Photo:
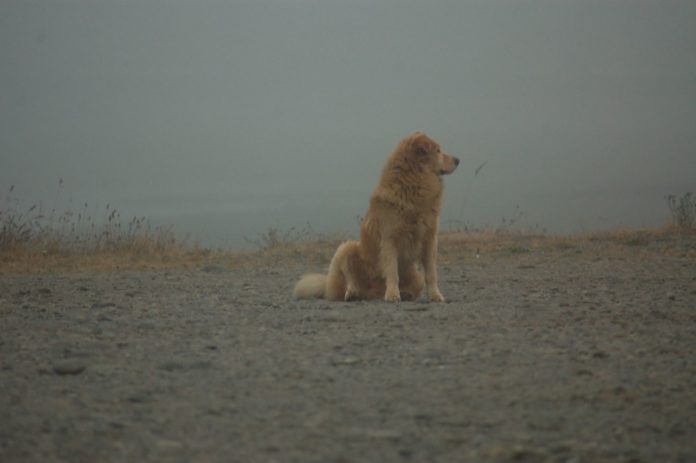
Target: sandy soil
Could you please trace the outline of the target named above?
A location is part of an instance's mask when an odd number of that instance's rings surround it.
[[[513,248],[483,254],[442,252],[441,287],[448,304],[415,303],[291,301],[291,288],[301,273],[322,267],[297,261],[232,269],[213,265],[193,270],[131,271],[0,276],[0,462],[47,462],[152,461],[163,462],[460,462],[464,461],[539,462],[696,462],[696,261],[691,254],[663,253],[637,243],[596,246],[590,244],[552,248]]]

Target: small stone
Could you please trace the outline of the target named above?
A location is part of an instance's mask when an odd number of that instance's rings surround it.
[[[130,396],[126,399],[128,402],[135,403],[143,403],[148,401],[149,399],[148,395],[144,393],[137,393]]]
[[[137,328],[143,330],[153,330],[157,328],[157,326],[155,322],[151,321],[142,321],[136,325]]]
[[[213,367],[212,363],[208,361],[196,361],[186,366],[190,369],[209,369]]]
[[[184,365],[179,362],[175,361],[168,361],[163,363],[158,367],[161,369],[168,371],[172,371],[179,370],[184,368]]]
[[[521,446],[516,446],[513,450],[510,455],[510,460],[516,462],[536,462],[545,460],[544,454],[538,451],[533,449],[529,449]]]
[[[402,310],[407,311],[411,311],[415,312],[420,311],[425,311],[429,310],[429,306],[426,304],[420,304],[416,305],[404,305],[402,309]]]
[[[218,265],[214,265],[210,264],[205,266],[201,268],[201,272],[202,271],[206,273],[224,273],[226,270],[222,267]]]
[[[366,436],[370,438],[377,439],[394,440],[398,440],[402,435],[399,431],[388,429],[375,429],[366,431]]]
[[[162,448],[177,449],[183,446],[182,442],[166,439],[160,439],[158,440],[157,441],[157,445]]]
[[[334,359],[332,363],[335,365],[353,365],[358,363],[362,361],[359,357],[351,355],[346,356]]]
[[[398,440],[403,436],[399,431],[388,429],[374,429],[352,428],[348,429],[344,430],[343,434],[350,438],[359,439],[393,440]]]
[[[55,373],[59,375],[77,375],[83,372],[86,368],[86,364],[82,360],[76,359],[66,359],[54,363],[52,368]]]
[[[91,309],[100,309],[112,307],[114,307],[117,305],[116,304],[112,302],[98,303],[100,302],[96,303],[93,303],[91,307]]]

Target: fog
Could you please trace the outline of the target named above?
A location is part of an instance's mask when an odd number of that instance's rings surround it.
[[[463,161],[456,172],[447,178],[442,226],[495,228],[514,219],[516,228],[568,233],[623,226],[657,226],[669,219],[664,195],[696,191],[696,1],[564,1],[250,0],[240,1],[118,0],[4,1],[0,3],[0,208],[13,184],[15,200],[61,208],[87,203],[97,211],[108,203],[126,216],[147,216],[154,224],[171,224],[182,234],[191,233],[205,245],[236,247],[272,226],[284,230],[310,223],[313,231],[354,233],[386,156],[402,138],[415,130],[425,131]]]

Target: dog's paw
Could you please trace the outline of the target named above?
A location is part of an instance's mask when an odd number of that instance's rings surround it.
[[[400,302],[401,300],[400,294],[398,290],[397,291],[393,291],[387,290],[384,297],[384,300],[388,302]]]
[[[439,290],[436,290],[429,293],[429,300],[432,302],[444,302],[445,300]]]
[[[348,288],[345,293],[344,297],[344,301],[348,302],[358,300],[359,296],[357,292],[354,288]]]

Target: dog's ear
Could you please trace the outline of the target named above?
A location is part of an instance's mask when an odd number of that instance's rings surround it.
[[[428,154],[432,149],[434,144],[428,136],[421,132],[415,132],[411,137],[411,148],[414,153],[419,156],[424,156]]]

